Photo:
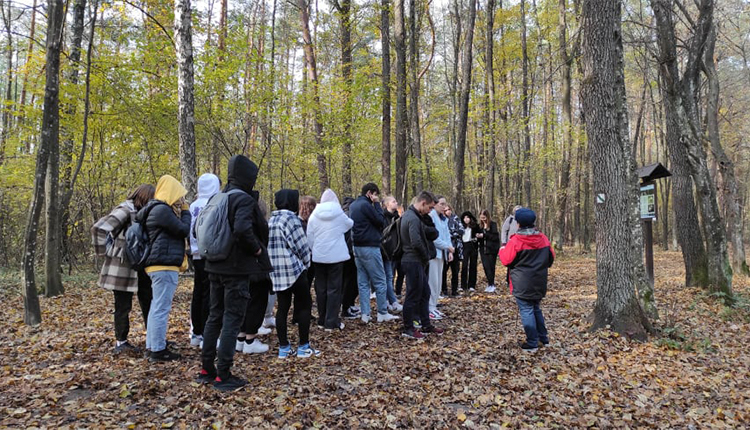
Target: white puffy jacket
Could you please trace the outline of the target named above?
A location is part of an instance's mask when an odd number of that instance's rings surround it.
[[[344,234],[352,228],[353,222],[344,212],[339,203],[334,201],[317,204],[308,221],[307,231],[308,241],[312,251],[312,261],[316,263],[332,264],[347,261],[350,257]]]

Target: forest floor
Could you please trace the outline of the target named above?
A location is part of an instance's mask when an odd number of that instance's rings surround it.
[[[732,310],[702,291],[683,287],[682,259],[678,253],[657,253],[656,263],[660,334],[641,344],[605,330],[590,334],[588,321],[596,296],[594,259],[590,256],[562,257],[551,270],[549,294],[543,304],[552,344],[535,354],[522,353],[517,345],[523,338],[515,303],[503,287],[499,294],[478,293],[444,301],[446,335],[415,342],[401,338],[396,323],[362,325],[359,321],[350,321],[342,332],[326,333],[313,325],[310,338],[323,355],[317,358],[278,360],[275,333],[271,335],[272,352],[262,355],[236,354],[235,373],[250,379],[251,385],[237,392],[222,393],[192,381],[199,369],[199,349],[188,347],[190,278],[181,279],[170,321],[169,338],[177,343],[184,359],[173,363],[151,364],[142,357],[113,356],[112,296],[96,286],[93,274],[69,279],[66,296],[41,300],[44,322],[40,328],[27,328],[22,321],[22,300],[17,294],[20,280],[1,279],[0,336],[0,427],[17,428],[310,428],[453,428],[460,427],[621,428],[634,427],[683,428],[734,428],[750,426],[750,306],[745,298]],[[142,347],[145,341],[138,305],[134,300],[130,341]],[[750,280],[735,276],[735,290],[743,297],[750,297]],[[296,328],[290,334],[295,345]]]

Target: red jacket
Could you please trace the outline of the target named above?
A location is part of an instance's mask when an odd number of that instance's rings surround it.
[[[555,256],[548,239],[544,234],[534,230],[519,230],[519,232],[511,237],[506,246],[501,249],[498,253],[501,263],[509,268],[510,272],[509,280],[510,290],[514,297],[524,300],[533,301],[542,299],[546,294],[547,288],[548,268],[552,266]]]

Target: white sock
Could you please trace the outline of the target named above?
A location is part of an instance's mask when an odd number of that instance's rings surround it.
[[[122,345],[123,344],[127,343],[127,340],[123,341],[116,341],[116,346],[118,347]]]

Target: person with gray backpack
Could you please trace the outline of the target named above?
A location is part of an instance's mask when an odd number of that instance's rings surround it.
[[[229,159],[227,184],[222,193],[216,194],[203,209],[196,223],[196,234],[199,251],[206,262],[204,267],[208,273],[211,287],[210,296],[211,303],[209,316],[203,331],[203,346],[201,355],[202,367],[198,377],[199,382],[213,384],[214,388],[223,391],[235,390],[246,385],[248,381],[231,374],[235,349],[235,340],[243,324],[248,303],[252,296],[267,300],[272,268],[267,250],[268,238],[268,226],[256,199],[251,195],[259,172],[258,166],[245,156],[237,155]],[[216,240],[210,250],[207,245],[209,237],[205,233],[209,226],[216,231]],[[266,303],[258,303],[259,315],[261,323]],[[217,341],[221,334],[221,339],[217,349]],[[215,221],[209,223],[211,214]],[[217,214],[225,214],[223,218]]]

